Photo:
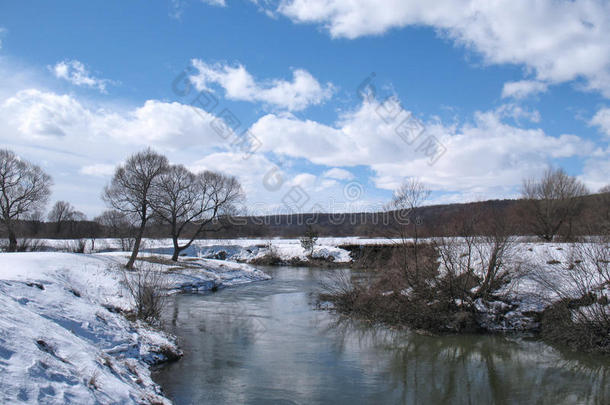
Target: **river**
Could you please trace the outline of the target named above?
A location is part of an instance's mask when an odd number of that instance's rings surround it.
[[[360,322],[345,320],[329,311],[316,309],[315,296],[320,284],[333,270],[309,268],[276,267],[264,269],[274,280],[202,294],[181,294],[172,296],[163,318],[165,328],[177,336],[185,355],[181,360],[164,366],[155,372],[154,378],[176,404],[474,404],[610,404],[610,358],[557,350],[537,340],[521,336],[479,335],[430,336],[382,327],[371,327]]]

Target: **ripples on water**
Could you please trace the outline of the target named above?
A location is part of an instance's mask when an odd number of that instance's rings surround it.
[[[610,404],[610,359],[576,354],[563,354],[541,342],[525,338],[481,335],[429,336],[377,327],[371,328],[359,322],[347,321],[327,311],[315,310],[313,303],[319,283],[331,270],[280,267],[264,269],[275,279],[208,294],[174,296],[164,318],[165,327],[178,336],[186,357],[160,369],[154,377],[176,404],[304,404],[321,403],[344,404],[495,404]]]

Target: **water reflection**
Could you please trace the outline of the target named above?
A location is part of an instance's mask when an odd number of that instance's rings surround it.
[[[179,336],[186,358],[161,369],[156,378],[177,404],[234,403],[297,403],[396,403],[417,404],[468,403],[523,404],[532,403],[575,404],[610,404],[609,360],[574,355],[570,358],[537,341],[499,336],[427,336],[384,328],[373,328],[312,308],[312,295],[327,270],[281,268],[271,270],[275,280],[204,295],[176,295],[165,319],[167,327]]]

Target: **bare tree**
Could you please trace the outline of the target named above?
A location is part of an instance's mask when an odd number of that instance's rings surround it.
[[[41,231],[43,225],[44,217],[44,212],[39,209],[31,212],[26,215],[26,219],[29,225],[29,230],[34,237]]]
[[[128,251],[133,249],[135,231],[134,233],[133,225],[129,220],[128,216],[125,214],[116,210],[107,210],[93,220],[95,222],[104,227],[109,236],[113,238],[117,238],[121,244],[121,250]]]
[[[53,206],[49,213],[47,217],[50,222],[54,222],[56,224],[55,229],[55,233],[60,234],[63,225],[71,221],[83,220],[84,214],[76,210],[69,202],[63,201],[57,201]]]
[[[15,221],[19,220],[22,216],[40,209],[44,207],[50,194],[51,178],[38,166],[21,159],[11,151],[2,149],[0,153],[0,208],[1,220],[7,231],[9,242],[8,251],[13,252],[17,250],[17,242],[15,230]]]
[[[523,181],[522,194],[527,203],[533,217],[532,226],[536,234],[548,241],[552,240],[560,231],[562,227],[569,227],[566,231],[566,237],[571,237],[572,222],[582,209],[583,203],[582,197],[589,193],[585,185],[573,176],[569,176],[562,168],[556,169],[550,168],[545,171],[541,179],[531,179]]]
[[[106,203],[114,209],[133,217],[138,224],[138,228],[132,252],[126,267],[131,270],[137,257],[147,223],[152,213],[149,202],[150,192],[154,181],[160,176],[167,171],[169,165],[167,158],[153,151],[149,148],[133,155],[122,165],[117,168],[111,182],[105,189],[102,197]]]
[[[419,214],[423,203],[430,197],[430,191],[419,179],[411,178],[402,183],[400,187],[394,192],[393,198],[389,205],[389,209],[394,210],[396,222],[397,232],[400,239],[399,243],[402,247],[403,256],[402,260],[409,284],[412,288],[421,281],[421,273],[419,233],[419,229],[422,223],[422,219]],[[412,242],[412,249],[408,247]],[[410,252],[412,250],[412,258]]]
[[[152,208],[159,219],[169,225],[174,249],[172,260],[177,261],[181,251],[186,250],[201,233],[205,227],[217,219],[220,215],[229,213],[232,209],[243,197],[243,192],[241,186],[236,178],[209,171],[198,174],[194,174],[181,165],[173,165],[155,181],[151,193],[150,203]],[[178,240],[190,225],[195,227],[187,243],[180,245]]]

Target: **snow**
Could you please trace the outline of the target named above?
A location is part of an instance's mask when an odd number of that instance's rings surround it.
[[[180,353],[173,338],[140,322],[130,322],[116,309],[129,310],[134,306],[121,281],[125,276],[119,265],[126,260],[126,253],[84,254],[38,252],[34,253],[0,253],[0,375],[0,403],[52,404],[121,403],[168,403],[150,376],[149,366]],[[270,278],[250,265],[203,259],[188,262],[190,269],[172,270],[170,265],[153,265],[156,271],[164,271],[168,273],[169,287],[172,291],[230,286]]]
[[[281,260],[287,262],[297,259],[304,262],[308,261],[307,253],[302,247],[299,239],[262,239],[242,238],[240,239],[210,239],[196,240],[190,249],[184,253],[204,257],[216,258],[219,252],[224,252],[227,259],[235,261],[251,262],[272,252],[278,255]],[[351,261],[349,251],[340,247],[346,245],[363,245],[388,244],[398,242],[387,238],[332,237],[322,237],[317,240],[312,257],[319,259],[323,259],[339,263],[347,263]],[[143,244],[143,249],[170,254],[173,245],[171,239],[144,239]],[[74,245],[74,241],[55,239],[42,239],[40,243],[53,249],[65,250]],[[120,241],[116,239],[96,239],[95,244],[95,250],[98,251],[120,249]],[[91,241],[87,240],[87,251],[91,251]],[[188,241],[181,240],[180,245]]]

